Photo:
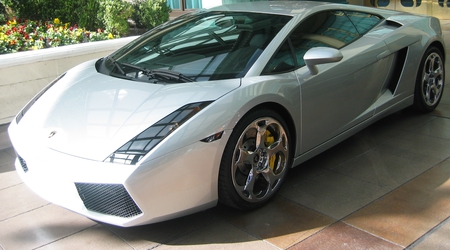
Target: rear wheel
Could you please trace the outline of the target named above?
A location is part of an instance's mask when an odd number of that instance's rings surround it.
[[[284,179],[292,161],[291,160],[290,136],[286,124],[280,115],[271,110],[261,109],[252,112],[246,115],[236,126],[226,146],[221,162],[219,180],[219,201],[224,204],[230,206],[240,209],[254,209],[266,203],[279,189]]]
[[[445,78],[445,67],[443,57],[441,51],[435,47],[430,47],[425,54],[420,63],[419,69],[416,81],[414,102],[414,106],[416,110],[423,112],[431,112],[436,108],[440,101],[443,93]]]

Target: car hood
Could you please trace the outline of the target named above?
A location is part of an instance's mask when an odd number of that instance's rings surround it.
[[[236,79],[206,82],[196,82],[177,84],[157,84],[138,82],[117,78],[98,73],[95,69],[95,60],[80,65],[69,71],[53,86],[38,99],[19,122],[19,132],[26,137],[29,143],[39,147],[43,145],[54,150],[79,157],[93,160],[102,161],[112,153],[135,136],[150,126],[185,104],[204,101],[213,101],[240,86],[240,79]]]

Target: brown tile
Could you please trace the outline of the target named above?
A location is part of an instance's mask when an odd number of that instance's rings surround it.
[[[450,139],[450,120],[446,118],[439,117],[439,118],[433,120],[414,130],[415,133],[419,133],[425,135],[430,135],[432,141],[434,137],[446,139]],[[450,111],[450,106],[447,106],[448,110]]]
[[[304,168],[317,168],[330,169],[351,159],[357,155],[359,155],[369,150],[373,147],[372,143],[365,141],[358,137],[352,137],[348,139],[333,147],[309,160],[301,164],[299,167]]]
[[[380,153],[389,153],[396,156],[413,160],[418,161],[427,162],[429,166],[434,166],[442,161],[446,159],[450,156],[450,141],[448,140],[412,132],[408,132],[397,137],[393,140],[377,148]]]
[[[330,169],[345,162],[378,146],[389,141],[394,137],[407,132],[399,130],[395,127],[395,122],[391,122],[386,120],[382,120],[372,125],[358,133],[311,159],[301,164],[301,168],[321,168]]]
[[[28,212],[0,222],[0,240],[1,246],[5,249],[13,249],[17,250],[24,249],[34,249],[61,239],[74,234],[88,228],[93,227],[96,223],[82,216],[69,211],[55,205],[45,205]]]
[[[74,249],[72,250],[87,249],[106,249],[110,250],[129,249],[134,249],[126,243],[105,227],[101,225],[97,225],[87,229],[64,238],[58,240],[48,244],[38,249],[41,250],[51,250],[53,249],[58,250],[62,249],[67,250]]]
[[[240,211],[224,207],[219,207],[215,210],[218,216],[248,233],[269,242],[278,247],[283,249],[291,246],[299,242],[315,233],[336,221],[335,220],[305,207],[280,197],[274,197],[274,199],[265,206],[253,211]]]
[[[415,244],[410,248],[409,249],[419,250],[423,250],[436,249],[434,250],[442,249],[442,250],[446,249],[450,249],[450,242],[449,238],[450,232],[450,219],[448,219],[442,223],[440,225],[424,236]]]
[[[41,198],[35,194],[23,183],[16,185],[0,190],[0,202],[1,206],[0,213],[0,222],[18,215],[29,211],[45,205],[50,203]],[[4,173],[0,174],[2,178],[6,175],[7,177],[9,174]]]
[[[404,247],[408,246],[449,216],[450,214],[450,160],[447,160],[414,179],[390,193],[346,218],[344,221],[349,224],[400,245]]]
[[[240,250],[238,249],[246,250],[250,249],[265,250],[274,250],[278,248],[267,242],[256,238],[250,234],[224,221],[216,221],[216,223],[210,224],[187,234],[175,240],[169,242],[158,247],[157,250],[174,249],[225,249]]]
[[[135,249],[150,249],[178,238],[191,232],[203,227],[207,227],[217,222],[217,218],[209,210],[202,212],[198,213],[167,221],[159,223],[127,228],[120,227],[104,224],[103,225],[113,232]]]
[[[372,133],[375,131],[382,131],[380,133],[387,133],[384,131],[389,131],[390,139],[392,139],[400,135],[407,131],[412,131],[421,126],[437,118],[437,117],[431,115],[425,114],[420,113],[411,108],[407,108],[402,110],[385,117],[377,122],[371,126],[370,134],[375,136],[375,139],[381,135]]]
[[[305,206],[311,209],[338,220],[354,212],[390,191],[388,187],[381,186],[332,171],[326,171],[325,173],[293,186],[284,187],[279,194],[295,202]]]
[[[282,189],[288,189],[292,187],[294,187],[309,180],[317,177],[324,174],[328,171],[325,169],[320,167],[320,165],[311,164],[309,164],[314,162],[312,161],[308,161],[306,164],[302,164],[297,167],[288,170],[287,178],[286,178],[281,188]]]
[[[427,161],[410,159],[411,158],[406,158],[395,155],[388,151],[384,150],[377,150],[379,148],[369,151],[350,160],[332,169],[334,171],[356,179],[365,181],[377,185],[375,186],[387,187],[391,190],[394,189],[427,170],[432,167]]]
[[[311,249],[311,250],[322,249],[346,249],[350,250],[355,249],[367,249],[380,250],[384,249],[388,250],[403,249],[403,248],[355,228],[347,225],[341,222],[338,222],[321,231],[289,249],[292,250],[302,249],[306,250]]]

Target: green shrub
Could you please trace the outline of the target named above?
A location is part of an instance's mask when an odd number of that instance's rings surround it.
[[[100,9],[100,4],[98,0],[79,0],[80,5],[75,11],[78,18],[76,22],[81,27],[83,27],[89,30],[94,30],[100,27],[103,27],[103,23],[101,19],[98,18],[98,14]]]
[[[169,13],[171,12],[171,8],[167,4],[167,0],[136,0],[133,4],[134,9],[133,18],[132,18],[136,23],[137,27],[142,27],[150,29],[159,25],[169,20]]]
[[[104,26],[106,31],[115,34],[123,35],[127,33],[129,28],[128,19],[132,16],[133,10],[131,3],[123,0],[100,0],[100,7],[99,12],[97,16],[102,22]]]
[[[0,0],[0,25],[3,24],[4,24],[14,16],[15,16],[14,10],[17,8],[18,4],[18,0]]]
[[[71,25],[77,25],[88,30],[94,30],[101,28],[115,35],[125,35],[129,29],[128,19],[132,18],[138,26],[150,29],[168,20],[171,10],[168,6],[166,0],[133,0],[133,4],[128,0],[0,0],[0,25],[6,23],[6,21],[14,17],[24,20],[49,21],[57,18]]]

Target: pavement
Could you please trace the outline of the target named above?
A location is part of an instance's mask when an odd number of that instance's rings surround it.
[[[93,221],[43,200],[29,189],[20,179],[14,169],[15,154],[6,134],[6,124],[0,127],[0,249],[167,249],[391,249],[450,249],[450,147],[450,88],[446,88],[441,103],[435,111],[429,114],[421,115],[407,109],[388,116],[345,141],[296,168],[292,169],[278,195],[267,205],[257,210],[249,212],[238,211],[220,205],[199,213],[166,222],[131,228],[122,228]],[[450,52],[450,21],[442,21],[447,43],[447,51]],[[447,60],[446,68],[449,73],[450,65]]]

